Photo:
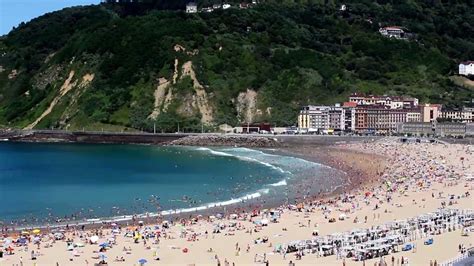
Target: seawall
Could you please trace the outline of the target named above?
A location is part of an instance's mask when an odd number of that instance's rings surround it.
[[[105,132],[86,132],[64,131],[40,130],[22,131],[24,130],[15,130],[11,131],[0,131],[0,139],[11,141],[32,142],[66,142],[89,143],[119,143],[142,144],[162,144],[188,136],[190,134],[165,134],[135,133]]]

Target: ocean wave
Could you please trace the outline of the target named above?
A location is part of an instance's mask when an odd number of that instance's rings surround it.
[[[290,174],[292,173],[270,163],[260,160],[246,156],[227,153],[226,152],[218,151],[208,148],[204,147],[200,147],[195,150],[201,151],[205,151],[218,156],[232,157],[236,158],[240,160],[253,162],[258,163],[273,169],[280,172],[284,174]],[[237,149],[243,149],[254,152],[261,152],[259,151],[245,148],[235,148],[231,149],[222,149],[228,151],[234,150],[233,151]],[[262,152],[261,153],[266,155],[268,154],[266,154]]]
[[[228,148],[222,149],[222,151],[231,152],[243,152],[254,153],[262,155],[269,157],[279,157],[283,159],[292,160],[291,164],[293,164],[296,162],[300,163],[303,165],[311,166],[315,166],[325,168],[333,168],[327,165],[307,160],[297,157],[285,155],[281,155],[266,153],[264,151],[251,149],[249,148],[241,147],[237,147],[235,148]],[[272,151],[277,151],[277,149],[267,149],[265,150]]]
[[[266,153],[260,150],[258,150],[242,147],[236,147],[234,148],[226,148],[222,149],[223,151],[238,152],[259,153],[257,154],[259,154],[271,157],[280,156],[278,155]],[[277,149],[267,149],[266,150],[274,151]]]
[[[207,204],[196,207],[187,208],[183,208],[174,210],[166,210],[161,212],[161,215],[165,216],[166,215],[185,213],[205,210],[218,207],[226,206],[239,203],[246,202],[244,201],[255,199],[260,197],[264,194],[268,194],[269,193],[269,189],[261,189],[257,191],[257,192],[245,195],[241,197],[224,201],[207,203]]]
[[[282,180],[276,183],[275,183],[269,185],[275,187],[282,186],[286,186],[287,184],[286,180]]]
[[[206,204],[195,207],[165,210],[160,212],[149,212],[136,215],[125,215],[110,217],[96,218],[90,219],[86,219],[82,221],[76,221],[75,225],[85,225],[92,224],[118,222],[122,222],[129,221],[135,218],[138,219],[142,219],[179,214],[195,212],[211,209],[213,208],[226,206],[241,203],[258,198],[265,194],[267,194],[271,191],[267,188],[265,188],[253,193],[247,194],[238,198],[216,202],[206,203]],[[61,223],[52,225],[43,225],[39,224],[34,226],[20,227],[16,229],[20,230],[26,229],[31,227],[40,228],[58,228],[66,225],[67,224],[74,224],[70,222],[65,223]]]
[[[231,157],[236,157],[233,155],[225,152],[213,150],[209,148],[203,147],[199,147],[201,148],[197,148],[196,150],[201,151],[205,151],[210,153],[214,155],[220,156]]]

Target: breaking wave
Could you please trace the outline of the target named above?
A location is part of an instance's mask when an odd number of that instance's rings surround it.
[[[233,157],[244,161],[248,161],[258,163],[273,169],[280,172],[284,174],[291,174],[291,172],[290,171],[286,171],[280,167],[274,165],[270,163],[253,158],[246,156],[238,155],[225,152],[221,151],[217,151],[209,148],[204,147],[200,147],[195,150],[201,151],[205,151],[217,156]],[[263,154],[268,155],[260,151],[244,148],[235,148],[235,150],[239,149],[241,150],[245,149],[246,151],[255,152]],[[223,149],[227,151],[233,151],[230,149]],[[275,155],[270,155],[273,156],[277,156]]]
[[[286,186],[287,184],[286,180],[284,180],[286,179],[282,180],[276,183],[271,184],[269,185],[275,187],[282,186]]]

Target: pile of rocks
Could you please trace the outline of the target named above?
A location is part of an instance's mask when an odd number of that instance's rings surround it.
[[[276,139],[267,137],[239,135],[239,136],[234,135],[230,136],[218,135],[200,135],[198,136],[189,136],[172,141],[167,144],[171,145],[194,146],[225,146],[248,147],[279,147],[280,143]]]

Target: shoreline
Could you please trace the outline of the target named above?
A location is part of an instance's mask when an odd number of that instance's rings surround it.
[[[340,144],[333,148],[323,147],[317,150],[313,147],[305,147],[298,157],[316,156],[321,150],[328,163],[348,169],[354,173],[351,177],[354,183],[361,180],[360,187],[350,186],[343,189],[348,191],[316,200],[302,197],[302,207],[287,205],[268,210],[259,208],[257,212],[239,212],[220,218],[202,215],[177,218],[166,228],[158,221],[150,221],[149,225],[114,226],[110,224],[84,230],[77,228],[70,228],[64,232],[65,238],[52,246],[42,250],[37,265],[52,265],[58,261],[61,265],[84,265],[92,257],[95,262],[98,244],[107,241],[110,232],[117,230],[110,249],[106,249],[109,265],[127,265],[144,257],[149,261],[159,257],[160,264],[175,265],[218,265],[225,261],[239,265],[262,265],[266,261],[273,265],[287,265],[290,260],[299,265],[364,265],[370,265],[382,261],[397,261],[397,266],[402,258],[409,259],[411,265],[429,265],[430,261],[442,262],[460,255],[457,245],[468,248],[474,245],[472,238],[463,236],[464,228],[457,228],[453,231],[444,230],[441,234],[435,231],[425,234],[415,232],[404,236],[403,245],[407,243],[415,244],[417,248],[408,252],[400,250],[380,258],[369,258],[363,262],[334,255],[322,256],[305,252],[301,258],[292,253],[284,254],[276,251],[277,247],[300,241],[316,238],[322,239],[336,235],[348,234],[354,230],[366,231],[429,214],[440,210],[454,210],[461,213],[472,213],[474,206],[471,194],[474,190],[474,183],[463,177],[474,172],[474,150],[472,146],[431,144],[401,144],[392,138],[370,143]],[[7,256],[6,263],[11,264],[30,255],[22,247],[18,247],[15,255]],[[65,250],[66,239],[85,243],[85,247],[75,248],[76,255]],[[274,212],[278,213],[277,221],[264,226],[255,223],[270,218]],[[136,240],[138,244],[125,235],[137,232],[145,234],[146,238]],[[374,173],[373,178],[359,179],[367,166],[369,173]],[[86,242],[93,236],[104,239],[96,244]],[[435,240],[433,245],[423,245],[428,236]],[[126,259],[127,263],[112,261],[114,257]],[[45,233],[43,242],[50,243]],[[385,163],[373,161],[377,157]],[[34,245],[30,242],[29,249],[35,249]],[[120,252],[128,246],[129,252]],[[360,150],[365,155],[357,156]],[[342,213],[346,218],[340,220]],[[31,265],[29,260],[24,266]],[[393,181],[389,186],[387,181]]]
[[[317,197],[311,200],[316,200],[340,195],[344,193],[351,193],[356,190],[377,185],[382,171],[384,171],[387,165],[387,158],[381,155],[366,153],[362,151],[357,151],[341,147],[338,145],[330,146],[326,146],[310,147],[300,146],[289,148],[283,148],[283,151],[292,156],[298,156],[303,159],[320,163],[338,170],[345,173],[345,183],[342,188],[343,191],[332,193],[319,198]],[[374,169],[374,163],[376,166]]]
[[[198,206],[164,210],[158,213],[154,212],[105,217],[66,221],[54,224],[50,223],[31,224],[15,226],[14,232],[18,232],[40,228],[52,231],[66,227],[78,227],[85,226],[90,229],[99,228],[107,224],[115,223],[126,226],[132,225],[142,220],[147,224],[151,224],[161,220],[170,220],[177,221],[181,219],[204,215],[211,216],[222,212],[225,217],[233,213],[251,212],[256,209],[265,209],[280,208],[290,203],[284,204],[284,198],[273,202],[266,201],[262,202],[259,199],[266,199],[266,193],[262,192],[266,188],[261,188],[256,191],[249,193],[237,198],[232,198],[218,202],[214,202],[204,203]],[[338,196],[349,187],[356,190],[360,185],[353,187],[353,176],[357,176],[357,180],[374,179],[365,177],[374,173],[362,169],[356,170],[339,163],[341,153],[346,153],[355,154],[362,158],[370,155],[364,153],[328,146],[321,146],[316,148],[317,152],[310,152],[302,146],[297,146],[292,148],[284,147],[274,147],[270,150],[267,148],[253,148],[254,150],[266,153],[303,159],[309,162],[322,165],[343,173],[340,177],[345,180],[343,184],[333,189],[332,191],[309,195],[303,199],[295,198],[293,204],[304,203],[316,200],[323,200]],[[323,151],[339,152],[339,154],[327,154]],[[142,145],[140,144],[123,144],[126,145]],[[235,148],[231,146],[224,146],[222,147]],[[74,143],[80,145],[84,143]],[[287,184],[284,186],[289,186],[292,184]]]

